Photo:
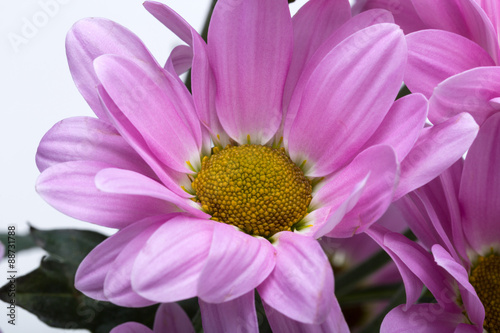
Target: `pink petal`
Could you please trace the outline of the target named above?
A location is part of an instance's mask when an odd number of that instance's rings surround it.
[[[167,221],[169,217],[166,215],[147,218],[124,228],[108,238],[92,250],[81,263],[76,273],[75,280],[75,287],[89,297],[100,300],[107,300],[104,294],[103,289],[106,276],[109,273],[114,261],[120,254],[123,249],[129,244],[134,242],[136,237],[146,228]]]
[[[192,64],[193,58],[193,52],[191,48],[187,46],[183,45],[179,45],[172,50],[165,66],[165,69],[170,71],[171,74],[180,75],[184,73],[190,69]]]
[[[424,129],[412,150],[401,164],[401,174],[400,181],[395,196],[395,200],[425,184],[440,174],[458,160],[467,150],[472,143],[477,134],[478,126],[469,114],[464,113],[456,116],[442,123]]]
[[[110,124],[95,118],[85,117],[75,117],[62,120],[52,127],[43,137],[37,150],[36,161],[39,170],[43,171],[49,167],[56,164],[71,161],[83,161],[88,160],[104,162],[117,167],[131,170],[148,175],[150,177],[155,177],[154,173],[140,157],[126,142],[116,131]]]
[[[326,256],[318,242],[311,237],[295,234],[291,232],[282,232],[277,235],[277,240],[274,245],[277,250],[277,257],[276,266],[271,275],[257,288],[263,301],[286,316],[307,324],[319,324],[324,322],[331,311],[333,300],[333,272]]]
[[[500,67],[497,66],[493,67],[486,67],[476,68],[451,77],[439,85],[435,90],[433,95],[430,99],[429,114],[429,118],[434,124],[445,120],[462,112],[469,112],[480,126],[486,119],[494,113],[498,112],[499,108],[495,104],[491,104],[490,101],[500,97]]]
[[[380,333],[399,333],[403,332],[426,333],[454,333],[457,326],[464,321],[463,315],[459,312],[446,312],[437,304],[423,303],[425,304],[417,304],[405,311],[403,304],[395,308],[384,318],[380,328]]]
[[[468,39],[459,35],[445,31],[439,30],[426,30],[407,35],[408,49],[408,66],[406,67],[404,80],[409,89],[413,92],[423,93],[427,98],[430,98],[435,87],[441,82],[454,75],[473,68],[483,66],[494,66],[495,63],[489,54],[480,46]]]
[[[153,331],[146,326],[142,324],[135,322],[127,322],[117,326],[110,331],[110,333],[152,333]]]
[[[417,140],[419,135],[425,124],[428,107],[428,103],[424,96],[420,94],[412,94],[396,100],[379,127],[365,145],[366,148],[377,144],[388,145],[392,147],[396,153],[399,163],[403,160],[412,148]]]
[[[500,31],[500,4],[498,1],[494,0],[476,0],[476,1],[486,13],[493,25],[498,35]]]
[[[132,288],[143,297],[158,302],[172,302],[197,296],[197,290],[200,276],[208,256],[215,221],[196,219],[185,216],[177,216],[161,226],[149,239],[138,255],[132,270]]]
[[[340,168],[355,156],[363,145],[379,126],[392,104],[402,82],[402,68],[406,61],[406,47],[402,31],[394,24],[378,24],[360,31],[347,38],[328,54],[318,66],[304,89],[299,111],[290,130],[288,141],[290,156],[299,165],[306,159],[307,175],[317,177],[324,176]],[[364,94],[353,96],[356,92],[361,90],[361,84],[366,89],[365,82],[370,82],[370,89]],[[365,38],[368,34],[371,38]]]
[[[312,324],[305,324],[294,320],[282,314],[271,307],[264,303],[267,318],[271,327],[274,332],[301,333],[328,333],[332,332],[339,333],[349,333],[350,331],[348,327],[336,298],[334,296],[332,307],[330,313],[324,322],[316,325]]]
[[[280,125],[282,116],[281,108],[284,84],[292,53],[292,24],[287,2],[283,0],[271,1],[266,0],[244,1],[228,1],[218,1],[212,16],[208,37],[208,53],[217,84],[216,107],[222,125],[231,138],[241,143],[246,143],[248,134],[253,144],[263,144],[271,139]]]
[[[138,173],[131,171],[113,168],[108,168],[98,172],[95,178],[96,187],[103,192],[119,194],[125,194],[149,197],[160,199],[174,205],[196,217],[209,219],[211,217],[207,214],[202,212],[200,205],[190,199],[182,198],[178,196],[160,183],[152,179]]]
[[[418,1],[412,1],[415,8],[420,17],[426,25],[433,29],[446,30],[463,36],[470,39],[478,44],[486,50],[496,62],[498,55],[498,42],[496,33],[494,28],[487,16],[477,3],[473,0],[420,0]]]
[[[175,211],[176,207],[161,200],[154,198],[140,196],[106,193],[98,190],[95,185],[94,178],[99,171],[113,166],[105,163],[94,161],[72,161],[55,165],[45,170],[37,179],[36,190],[49,204],[66,215],[85,221],[113,228],[122,228],[145,217],[164,214]]]
[[[66,36],[66,52],[71,73],[77,87],[96,115],[103,120],[107,120],[106,113],[103,109],[99,99],[98,93],[96,88],[99,82],[94,71],[93,64],[94,59],[104,54],[113,54],[126,56],[135,58],[153,64],[157,63],[139,38],[127,29],[120,25],[107,19],[99,18],[87,18],[76,22]]]
[[[261,238],[256,238],[237,230],[232,226],[217,222],[214,226],[212,242],[209,254],[206,260],[205,266],[200,276],[198,288],[198,294],[199,298],[206,302],[215,303],[220,303],[229,301],[239,297],[256,288],[260,283],[266,279],[273,269],[275,265],[276,251],[268,240]]]
[[[184,103],[173,98],[182,89],[178,87],[178,81],[168,79],[168,75],[159,68],[155,70],[123,57],[106,55],[100,57],[94,61],[95,70],[106,91],[130,122],[135,126],[158,159],[173,169],[185,173],[191,172],[186,163],[188,161],[196,168],[201,166],[199,154],[201,146],[201,127],[193,128],[191,119],[185,118],[190,114],[194,114],[194,107],[191,100],[187,96]]]
[[[259,333],[259,327],[255,307],[254,291],[252,290],[246,294],[227,302],[216,304],[207,303],[200,299],[199,302],[201,312],[203,327],[205,333],[234,332],[238,332]]]
[[[172,32],[189,45],[193,44],[192,43],[192,37],[191,33],[192,29],[188,22],[177,13],[170,8],[164,4],[154,1],[145,1],[143,4],[146,9]]]
[[[478,253],[487,254],[491,246],[499,244],[500,236],[500,231],[498,226],[500,214],[500,147],[498,143],[500,138],[500,114],[498,113],[488,119],[482,126],[476,139],[469,150],[464,166],[460,188],[459,199],[462,210],[464,232],[469,243]]]
[[[173,333],[194,333],[195,331],[192,324],[190,319],[181,307],[176,303],[165,303],[160,305],[156,313],[153,332],[158,333],[162,333],[166,332]]]

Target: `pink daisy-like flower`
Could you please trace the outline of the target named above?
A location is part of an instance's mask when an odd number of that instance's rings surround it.
[[[402,82],[406,53],[404,36],[387,11],[374,10],[351,18],[348,1],[310,1],[291,19],[286,1],[219,1],[213,13],[207,44],[182,18],[161,3],[146,2],[144,6],[188,44],[175,48],[165,66],[161,68],[138,38],[119,24],[103,19],[86,19],[76,23],[67,36],[67,57],[75,83],[99,119],[81,117],[60,121],[43,138],[36,157],[41,172],[36,188],[48,203],[72,217],[121,230],[94,249],[81,264],[76,276],[76,287],[91,297],[125,306],[144,306],[159,302],[167,303],[198,296],[206,332],[235,331],[239,326],[253,332],[258,330],[254,301],[255,288],[263,301],[271,327],[276,331],[344,331],[348,330],[333,292],[334,286],[332,269],[316,238],[323,236],[348,237],[364,231],[382,215],[393,199],[426,183],[460,157],[474,139],[478,127],[469,115],[462,114],[438,126],[424,128],[428,101],[421,95],[411,95],[393,103]],[[192,95],[177,75],[192,66]]]
[[[432,256],[398,236],[386,234],[383,244],[407,265],[403,270],[410,270],[431,290],[439,304],[418,304],[405,311],[403,307],[398,307],[387,316],[382,327],[384,332],[412,331],[418,328],[422,332],[440,331],[447,332],[498,332],[500,328],[500,201],[500,151],[498,143],[500,136],[500,114],[496,114],[485,121],[464,162],[460,161],[436,179],[403,199],[402,206],[410,226],[424,246],[432,252]]]

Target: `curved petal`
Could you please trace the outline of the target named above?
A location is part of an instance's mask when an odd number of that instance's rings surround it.
[[[494,66],[495,63],[491,57],[481,46],[466,38],[456,34],[440,30],[425,30],[413,33],[407,36],[408,50],[408,64],[405,70],[405,75],[404,80],[410,91],[422,93],[428,98],[430,98],[435,87],[441,82],[454,75],[476,67],[487,66]]]
[[[405,310],[403,305],[398,306],[389,312],[384,319],[380,328],[380,333],[399,333],[403,332],[428,333],[454,333],[456,328],[464,319],[463,315],[459,312],[446,312],[436,304],[425,303],[413,305],[410,309]]]
[[[435,90],[433,95],[429,101],[429,119],[434,123],[438,123],[443,121],[462,112],[467,112],[471,114],[479,125],[480,125],[490,116],[500,110],[500,107],[494,103],[490,103],[490,101],[500,97],[500,66],[494,67],[484,67],[472,69],[454,76],[441,83]]]
[[[172,50],[166,63],[165,68],[168,72],[169,70],[171,74],[179,75],[183,74],[191,68],[193,59],[193,52],[192,48],[185,45],[179,45]]]
[[[275,265],[276,252],[273,246],[266,239],[253,237],[235,229],[233,226],[222,223],[216,223],[214,226],[212,244],[203,270],[200,275],[198,287],[198,297],[206,302],[213,303],[220,303],[229,301],[239,297],[256,288],[262,281],[266,279],[273,269]]]
[[[148,11],[171,31],[190,46],[192,43],[192,37],[191,33],[192,29],[188,22],[177,13],[170,8],[164,4],[154,1],[145,1],[143,4]]]
[[[391,108],[379,127],[369,140],[365,144],[365,148],[379,144],[391,146],[396,153],[398,162],[402,161],[413,147],[419,136],[425,124],[428,108],[428,102],[422,94],[411,94],[395,101]]]
[[[132,289],[145,298],[159,302],[172,302],[197,296],[197,288],[199,279],[207,258],[212,240],[212,235],[215,221],[196,219],[185,216],[176,216],[167,223],[163,224],[149,239],[138,255],[132,270]]]
[[[271,139],[279,127],[282,117],[281,108],[284,84],[292,53],[292,24],[287,2],[283,0],[269,1],[265,0],[245,1],[221,0],[216,5],[211,20],[208,36],[208,53],[217,84],[216,107],[222,125],[231,138],[242,144],[247,142],[248,134],[252,143],[263,144]]]
[[[463,36],[470,39],[478,44],[486,50],[496,62],[498,58],[498,42],[496,32],[492,24],[485,13],[474,0],[412,0],[415,9],[424,23],[431,28],[449,31]]]
[[[116,131],[110,124],[95,118],[87,117],[75,117],[62,120],[53,126],[43,137],[37,150],[36,161],[38,168],[42,172],[49,167],[56,164],[71,161],[83,161],[88,160],[104,162],[119,168],[131,170],[141,173],[154,178],[154,174],[147,164],[141,158],[126,142]]]
[[[459,199],[462,210],[464,232],[469,243],[478,253],[486,254],[492,246],[500,246],[500,231],[498,227],[500,212],[500,147],[498,143],[500,139],[500,113],[497,113],[486,121],[481,128],[477,137],[468,152],[464,166],[460,188]]]
[[[201,313],[204,332],[208,333],[231,332],[240,332],[257,333],[259,332],[259,328],[255,306],[255,302],[254,291],[252,290],[246,294],[227,302],[216,304],[207,303],[200,299],[199,302]]]
[[[136,58],[151,64],[157,63],[139,38],[127,29],[120,25],[107,19],[99,18],[86,18],[75,23],[66,36],[66,51],[69,67],[74,81],[80,92],[97,116],[106,121],[107,119],[106,114],[101,105],[96,87],[99,82],[96,76],[93,66],[93,60],[104,54],[113,54],[126,56]]]
[[[498,35],[500,31],[500,4],[498,1],[494,0],[476,0],[476,1],[486,13],[493,25],[496,30],[497,34]]]
[[[464,113],[456,116],[440,124],[425,128],[422,132],[414,147],[401,164],[401,174],[400,181],[395,194],[395,200],[425,184],[436,177],[462,157],[474,140],[478,131],[478,127],[476,123],[469,114]]]
[[[326,256],[318,242],[311,237],[295,234],[291,232],[282,232],[277,235],[277,240],[274,244],[277,250],[276,267],[267,279],[258,287],[258,291],[263,301],[286,316],[307,324],[319,324],[325,321],[331,310],[334,296],[333,285],[333,272]]]
[[[37,179],[36,190],[49,204],[66,215],[85,221],[113,228],[122,228],[145,217],[164,214],[176,211],[176,207],[159,199],[141,196],[105,193],[97,189],[94,180],[97,173],[102,170],[113,166],[105,163],[94,161],[72,161],[55,165],[45,170]]]
[[[168,75],[159,68],[153,69],[127,58],[111,55],[104,55],[94,61],[94,66],[98,77],[106,91],[130,122],[135,126],[157,158],[176,171],[187,173],[191,172],[186,162],[190,162],[195,169],[201,166],[200,158],[201,140],[201,128],[195,126],[188,116],[195,113],[190,97],[175,99],[180,96],[179,92],[178,81],[168,79]]]
[[[402,31],[394,24],[378,24],[362,30],[350,36],[329,53],[317,67],[304,89],[298,112],[289,133],[288,146],[292,160],[299,164],[306,160],[307,175],[314,177],[324,176],[340,168],[355,156],[381,123],[393,102],[402,82],[402,69],[406,61],[406,47]],[[365,82],[370,82],[370,90],[366,93],[354,96]]]
[[[156,312],[153,333],[162,333],[166,332],[173,333],[195,333],[193,326],[190,319],[181,307],[176,303],[165,303],[160,305]]]
[[[180,197],[158,182],[152,179],[138,173],[132,171],[113,168],[108,168],[98,172],[95,178],[96,187],[103,192],[119,194],[124,194],[142,196],[155,198],[163,200],[174,205],[196,217],[209,219],[211,216],[201,211],[201,206],[190,199]]]
[[[123,249],[129,244],[134,242],[136,237],[147,227],[167,221],[170,217],[166,215],[147,218],[137,222],[119,231],[115,234],[111,236],[101,243],[90,252],[80,264],[77,270],[75,278],[75,287],[89,297],[99,300],[107,300],[104,294],[103,289],[106,276],[109,273],[114,261],[120,254]]]
[[[350,331],[336,298],[335,297],[331,300],[333,301],[332,309],[324,322],[316,325],[312,324],[305,324],[294,320],[282,314],[271,307],[264,303],[265,313],[273,332],[302,333],[329,333],[333,332],[338,333],[349,333]]]
[[[135,322],[127,322],[117,326],[110,331],[110,333],[152,333],[153,331],[146,326],[142,324]]]

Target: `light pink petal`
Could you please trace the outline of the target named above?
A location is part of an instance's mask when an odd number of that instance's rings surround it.
[[[408,64],[405,70],[405,75],[404,79],[405,83],[413,93],[418,92],[423,94],[428,98],[430,98],[435,87],[441,82],[454,75],[473,68],[483,66],[494,66],[495,63],[491,57],[482,47],[470,40],[462,36],[442,30],[425,30],[413,33],[407,36],[408,50]]]
[[[415,9],[424,23],[430,28],[449,31],[463,36],[470,39],[478,44],[486,50],[496,62],[498,55],[498,39],[494,28],[486,14],[474,0],[412,0]]]
[[[307,174],[311,176],[324,176],[340,168],[355,156],[381,123],[391,106],[402,82],[402,69],[406,61],[406,47],[403,34],[397,25],[390,24],[377,24],[355,33],[338,45],[319,64],[304,89],[299,111],[290,130],[288,141],[290,156],[299,165],[306,159]],[[367,91],[360,95],[355,92],[362,90]],[[369,89],[365,86],[369,81]]]
[[[161,226],[149,239],[138,255],[132,270],[132,288],[143,297],[158,302],[172,302],[197,296],[197,290],[200,276],[208,256],[215,222],[183,216],[177,216]]]
[[[191,68],[193,59],[193,53],[192,48],[185,45],[179,45],[173,49],[166,63],[165,68],[168,72],[169,70],[171,74],[179,75],[183,74]]]
[[[111,125],[99,119],[88,117],[75,117],[62,120],[52,127],[43,137],[37,150],[36,161],[38,167],[41,172],[53,165],[69,161],[90,160],[104,162],[119,168],[132,170],[146,175],[150,177],[155,177],[154,173],[134,150],[126,142]]]
[[[172,215],[162,219],[148,226],[143,223],[137,223],[133,225],[137,227],[133,230],[135,237],[125,244],[108,269],[108,272],[104,280],[104,284],[103,288],[106,299],[115,304],[126,307],[142,307],[151,305],[157,302],[145,299],[132,290],[131,279],[133,265],[140,251],[150,237],[163,223],[168,223]]]
[[[280,125],[282,116],[281,110],[284,84],[292,53],[292,24],[287,1],[283,0],[270,1],[266,0],[242,1],[223,0],[217,2],[212,16],[208,36],[208,53],[217,84],[216,107],[222,125],[231,138],[241,143],[246,143],[248,134],[253,144],[263,144],[271,139]]]
[[[132,171],[113,168],[110,168],[99,171],[95,178],[96,187],[103,192],[119,194],[125,194],[150,197],[160,199],[172,204],[189,213],[193,216],[200,218],[211,218],[208,214],[202,212],[200,205],[190,199],[182,198],[178,196],[160,183],[152,179],[138,173]]]
[[[120,25],[107,19],[99,18],[87,18],[76,22],[66,36],[66,51],[69,67],[74,81],[80,92],[98,117],[107,121],[106,113],[103,109],[99,99],[98,93],[96,88],[99,82],[94,71],[93,64],[94,59],[104,54],[113,54],[126,56],[135,58],[153,64],[157,63],[139,38],[127,29]]]
[[[194,333],[195,331],[192,324],[190,319],[181,307],[176,303],[165,303],[160,305],[156,313],[155,318],[154,327],[153,331],[156,333],[162,333],[166,332],[173,333]]]
[[[238,332],[259,333],[255,303],[254,291],[253,290],[243,295],[230,301],[217,304],[207,303],[200,299],[199,302],[201,312],[203,327],[205,333],[234,332]]]
[[[110,333],[152,333],[153,331],[146,326],[142,324],[135,322],[127,322],[117,326],[110,331]]]
[[[318,48],[333,32],[350,19],[351,15],[349,3],[345,1],[316,0],[306,2],[292,18],[294,40],[293,43],[293,54],[285,85],[284,96],[284,108],[286,108],[291,98],[296,84],[306,63]]]
[[[105,193],[97,189],[94,180],[97,173],[102,170],[113,166],[105,163],[94,161],[72,161],[55,165],[45,170],[37,179],[36,190],[49,204],[66,215],[85,221],[113,228],[122,228],[145,217],[169,213],[177,210],[173,205],[155,198],[132,195]]]
[[[106,91],[130,122],[135,126],[157,158],[174,170],[187,173],[191,171],[186,163],[188,160],[195,168],[200,166],[201,130],[198,123],[197,131],[193,126],[193,122],[187,116],[194,113],[194,107],[189,97],[176,99],[174,98],[184,88],[177,87],[180,83],[160,68],[153,69],[127,58],[105,54],[94,61],[95,70]],[[186,100],[182,104],[181,100]]]
[[[109,273],[114,261],[120,254],[123,249],[129,244],[134,242],[136,237],[146,228],[167,221],[170,217],[166,215],[147,218],[124,228],[108,238],[93,249],[80,264],[76,273],[75,280],[75,287],[89,297],[100,300],[107,300],[103,291],[106,275]]]
[[[469,281],[469,276],[465,268],[452,258],[450,254],[445,249],[439,245],[434,245],[432,248],[432,252],[435,260],[438,265],[446,270],[459,284],[459,288],[463,302],[467,312],[468,318],[477,326],[482,327],[485,316],[485,309],[474,288]]]
[[[459,198],[462,211],[464,232],[469,243],[478,253],[488,253],[490,246],[500,246],[500,230],[499,226],[500,210],[500,147],[499,143],[500,137],[500,114],[498,113],[486,120],[481,128],[477,137],[468,152],[464,166],[460,188]]]
[[[181,197],[187,198],[192,196],[181,188],[181,185],[189,185],[191,182],[186,175],[187,174],[177,172],[169,168],[158,159],[153,153],[142,136],[130,121],[125,116],[112,100],[102,86],[98,87],[100,97],[105,108],[109,119],[124,139],[144,160],[154,171],[158,177],[168,188]]]
[[[400,181],[395,194],[395,200],[425,184],[440,174],[463,156],[472,143],[478,132],[478,127],[475,121],[469,114],[464,113],[456,116],[442,123],[424,129],[421,134],[414,147],[401,164],[401,172]]]
[[[429,118],[434,124],[445,120],[461,112],[467,112],[471,114],[479,125],[480,125],[490,116],[500,110],[496,103],[490,103],[500,96],[500,66],[494,67],[486,67],[476,68],[451,77],[439,85],[435,90],[433,95],[430,99],[429,114]]]
[[[253,237],[235,229],[233,226],[222,223],[216,223],[214,226],[212,243],[208,257],[207,257],[205,266],[199,278],[198,293],[198,297],[206,302],[213,303],[220,303],[232,300],[243,295],[256,288],[262,281],[266,279],[273,269],[275,265],[276,257],[276,251],[269,241],[265,239]]]
[[[330,313],[324,322],[316,325],[312,324],[306,324],[296,321],[291,318],[286,316],[264,303],[264,307],[266,312],[266,316],[273,332],[302,333],[329,333],[333,332],[338,333],[349,333],[350,331],[348,327],[336,298],[334,296],[332,307]]]
[[[326,256],[318,242],[311,237],[295,234],[291,232],[282,232],[278,234],[276,243],[277,255],[276,267],[268,278],[258,287],[258,291],[263,301],[286,316],[292,318],[297,321],[309,324],[319,324],[325,321],[331,310],[334,296],[333,289],[333,272]]]
[[[464,321],[463,315],[459,312],[445,312],[443,308],[438,304],[423,303],[414,305],[409,309],[405,310],[403,305],[398,306],[389,312],[384,319],[380,328],[380,333],[454,333],[457,326]]]
[[[285,102],[290,104],[284,106],[286,118],[284,121],[284,142],[287,143],[289,132],[300,106],[300,101],[303,95],[303,91],[317,67],[323,60],[337,45],[356,32],[373,25],[381,23],[394,23],[392,15],[388,12],[384,10],[380,10],[376,9],[365,12],[355,16],[345,23],[333,33],[319,46],[314,54],[310,58],[302,70],[299,80],[297,81],[290,101],[285,99]]]
[[[494,0],[476,0],[476,1],[486,13],[493,25],[498,35],[500,31],[500,4],[498,1]]]
[[[146,9],[172,32],[189,45],[193,44],[192,43],[192,37],[191,33],[192,29],[188,22],[177,13],[170,8],[164,4],[154,1],[145,1],[143,4]]]

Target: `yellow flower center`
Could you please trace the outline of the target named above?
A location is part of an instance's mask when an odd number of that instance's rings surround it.
[[[202,162],[202,167],[196,178],[191,184],[196,193],[196,200],[201,203],[203,210],[212,215],[212,219],[236,226],[248,234],[269,237],[280,231],[288,230],[305,216],[312,197],[312,188],[310,180],[306,178],[301,169],[292,162],[283,148],[277,149],[265,146],[255,145],[245,145],[241,146],[228,146],[222,150],[214,149],[214,154],[210,157],[205,157]]]
[[[500,332],[500,256],[496,254],[491,254],[484,257],[479,257],[478,262],[472,270],[470,277],[470,282],[474,287],[481,301],[485,308],[486,315],[483,327],[490,333]]]

